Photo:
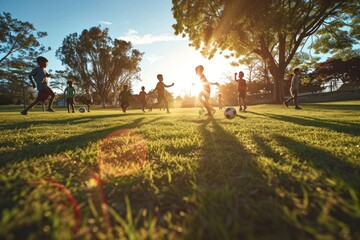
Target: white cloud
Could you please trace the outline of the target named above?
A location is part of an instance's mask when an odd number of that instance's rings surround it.
[[[152,64],[157,61],[161,59],[163,59],[163,57],[161,56],[159,56],[155,54],[148,54],[146,57],[147,60]]]
[[[129,41],[135,45],[151,44],[157,42],[180,41],[184,39],[179,36],[176,36],[168,34],[153,35],[151,34],[140,35],[137,31],[133,29],[129,29],[127,33],[123,36],[121,36],[118,38],[127,41]]]
[[[110,25],[112,24],[112,22],[100,20],[102,21],[98,22],[101,24]]]

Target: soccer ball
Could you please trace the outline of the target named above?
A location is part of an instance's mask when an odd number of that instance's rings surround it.
[[[235,108],[231,107],[227,107],[224,111],[224,116],[229,119],[233,119],[236,115],[236,111]]]
[[[85,107],[81,106],[80,108],[79,106],[79,112],[84,113],[86,111]]]

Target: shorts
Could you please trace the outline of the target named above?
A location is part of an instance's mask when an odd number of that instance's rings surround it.
[[[146,106],[147,104],[146,100],[141,100],[141,102],[142,106]]]
[[[67,98],[66,100],[67,104],[74,104],[74,99],[72,96],[71,98]]]
[[[206,98],[210,98],[210,91],[208,91],[204,89],[199,93],[199,97],[200,97],[204,96]]]
[[[238,93],[239,97],[242,98],[246,98],[246,91],[244,90],[239,90]]]
[[[36,100],[38,101],[42,101],[40,102],[45,103],[48,99],[50,96],[54,96],[54,92],[48,87],[46,87],[40,90],[39,90]]]
[[[90,100],[86,100],[86,104],[89,105],[93,102]]]

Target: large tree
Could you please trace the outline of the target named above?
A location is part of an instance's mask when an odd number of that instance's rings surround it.
[[[175,32],[189,38],[191,45],[201,50],[203,55],[211,58],[218,50],[222,51],[226,50],[234,53],[236,57],[251,53],[255,53],[268,62],[270,72],[274,79],[274,101],[280,103],[284,98],[283,82],[286,69],[296,53],[312,35],[317,34],[318,38],[309,46],[316,47],[318,52],[328,52],[330,47],[332,54],[338,50],[349,49],[360,40],[359,27],[359,4],[358,0],[248,0],[173,0],[173,15],[177,22],[173,25]]]
[[[88,30],[84,30],[80,35],[76,33],[71,34],[64,39],[61,47],[57,50],[56,55],[68,69],[71,73],[79,79],[78,86],[79,84],[84,88],[92,88],[100,95],[102,106],[105,107],[109,92],[112,90],[119,90],[113,85],[118,85],[125,80],[129,81],[133,78],[136,78],[140,70],[139,65],[143,55],[140,51],[133,49],[131,43],[117,39],[112,40],[108,33],[108,29],[102,29],[99,27],[93,27]]]
[[[47,32],[37,32],[32,23],[25,22],[12,18],[11,14],[5,12],[0,15],[0,68],[6,68],[10,63],[23,60],[25,58],[35,58],[39,55],[51,49],[50,48],[46,49],[43,45],[40,44],[38,40],[47,36]]]

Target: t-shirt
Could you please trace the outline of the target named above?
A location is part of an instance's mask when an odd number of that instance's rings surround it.
[[[210,93],[210,85],[206,78],[204,74],[201,74],[200,79],[203,87],[203,91],[207,93]]]
[[[73,98],[75,94],[75,90],[74,87],[68,87],[65,89],[66,95],[66,97],[69,98]]]
[[[139,94],[139,97],[141,101],[145,101],[146,99],[146,92],[145,91],[141,91]]]
[[[238,91],[245,91],[246,89],[246,81],[243,79],[239,79],[238,82]]]
[[[292,79],[291,84],[290,90],[299,90],[300,80],[300,76],[298,75],[294,75]]]
[[[132,95],[129,90],[123,90],[122,92],[121,90],[119,97],[120,95],[120,101],[124,102],[128,102],[130,98]]]
[[[30,72],[29,76],[33,77],[36,83],[37,90],[39,91],[44,88],[48,86],[48,80],[47,78],[48,74],[45,69],[46,68],[41,67],[37,67]]]
[[[165,84],[162,82],[158,82],[156,86],[156,89],[158,93],[158,96],[164,96],[165,88]]]

